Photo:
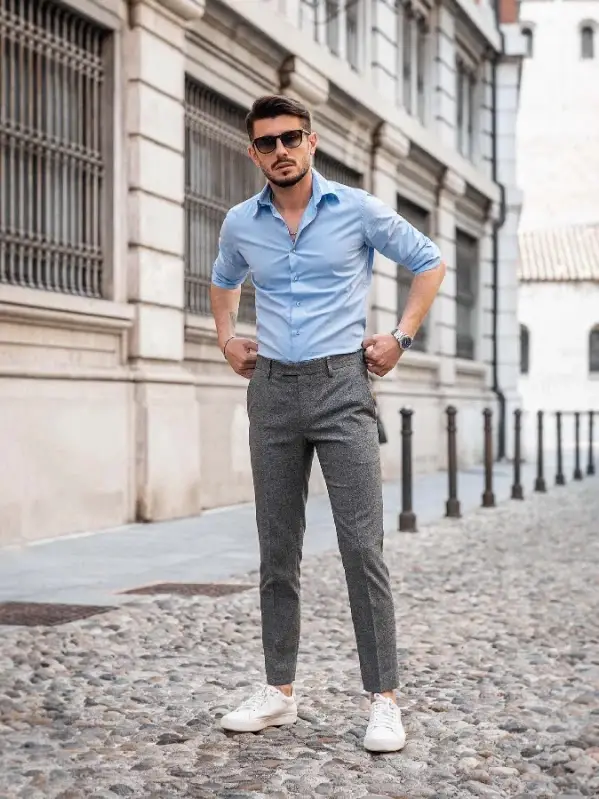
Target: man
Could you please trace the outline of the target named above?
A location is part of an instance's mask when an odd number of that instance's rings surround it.
[[[369,751],[397,751],[406,744],[395,693],[399,682],[396,650],[394,609],[388,571],[383,558],[383,515],[380,458],[374,400],[369,387],[368,371],[382,377],[392,370],[410,344],[437,294],[445,272],[437,246],[368,192],[327,181],[310,166],[318,141],[308,109],[296,101],[279,95],[258,98],[248,115],[249,156],[268,180],[263,192],[231,209],[224,220],[212,278],[211,299],[220,348],[234,372],[250,380],[247,399],[250,446],[260,550],[260,603],[267,684],[221,721],[223,729],[248,732],[297,721],[297,707],[293,689],[300,630],[300,571],[308,483],[314,451],[318,453],[332,507],[347,584],[364,688],[372,696],[371,713],[364,744]],[[367,293],[371,281],[374,249],[415,273],[405,310],[396,330],[364,339]],[[256,293],[257,342],[234,335],[241,286],[249,271]]]

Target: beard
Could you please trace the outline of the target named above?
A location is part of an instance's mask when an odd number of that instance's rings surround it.
[[[286,188],[294,186],[302,180],[310,170],[311,166],[310,160],[308,158],[304,163],[300,164],[298,172],[287,177],[283,177],[278,175],[273,171],[262,170],[269,182],[280,188]],[[288,164],[289,167],[293,168],[296,165]]]

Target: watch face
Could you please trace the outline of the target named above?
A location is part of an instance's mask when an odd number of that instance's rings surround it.
[[[413,340],[410,336],[404,335],[401,340],[401,345],[404,349],[408,349],[412,346]]]

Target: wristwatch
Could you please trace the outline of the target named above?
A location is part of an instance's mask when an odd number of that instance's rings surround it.
[[[391,333],[396,340],[401,350],[407,350],[412,346],[413,342],[413,338],[399,329],[400,328],[395,328]]]

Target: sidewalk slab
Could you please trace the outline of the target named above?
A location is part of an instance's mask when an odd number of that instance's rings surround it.
[[[258,569],[259,555],[253,503],[208,511],[200,516],[171,521],[123,526],[110,530],[63,537],[18,548],[0,550],[0,601],[59,602],[81,604],[121,604],[131,601],[131,597],[120,592],[157,582],[210,582],[219,581]],[[444,518],[447,493],[447,473],[441,472],[415,477],[412,500],[420,527]],[[310,496],[307,508],[307,527],[304,550],[306,556],[337,548],[336,535],[327,495]],[[480,506],[485,481],[482,467],[459,473],[458,488],[463,515]],[[385,528],[387,537],[397,535],[398,514],[401,508],[401,489],[399,484],[389,482],[384,485]],[[494,466],[494,489],[498,503],[509,499],[513,474],[513,465],[507,463]],[[522,478],[526,495],[532,491],[534,476],[531,465],[523,465]]]

